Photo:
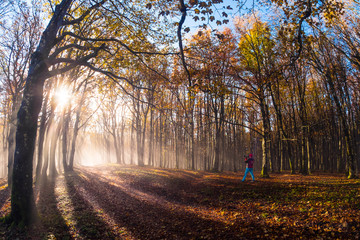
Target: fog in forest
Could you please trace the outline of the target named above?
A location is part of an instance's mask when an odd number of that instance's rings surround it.
[[[169,24],[174,18],[166,19],[167,13],[147,14],[146,24],[140,14],[130,14],[132,21],[104,8],[104,12],[95,10],[102,17],[91,19],[94,23],[83,22],[83,33],[102,32],[117,39],[117,41],[97,39],[98,46],[91,40],[83,37],[62,39],[61,46],[53,46],[54,61],[48,67],[53,74],[43,83],[42,104],[37,120],[37,134],[33,159],[33,171],[36,179],[45,174],[51,176],[81,166],[93,166],[101,164],[125,164],[171,168],[213,171],[239,171],[245,167],[244,158],[251,152],[255,158],[255,166],[265,177],[270,172],[290,171],[308,174],[311,170],[320,171],[344,172],[354,177],[360,168],[360,151],[359,71],[358,57],[350,52],[358,52],[359,37],[352,34],[360,30],[358,18],[351,8],[344,11],[342,16],[325,29],[314,28],[309,32],[297,32],[296,23],[290,23],[286,29],[280,15],[263,16],[260,12],[231,16],[232,22],[227,19],[215,21],[219,28],[211,29],[203,26],[195,29],[184,28],[183,44],[187,47],[182,56],[173,44],[179,40],[176,32],[178,24]],[[0,178],[11,174],[14,160],[17,113],[20,107],[31,57],[45,28],[40,22],[40,10],[32,14],[21,16],[0,24],[0,31],[8,33],[0,38],[1,121],[0,128],[1,133]],[[85,64],[78,62],[74,56],[87,56],[92,59]],[[111,25],[113,19],[124,19],[124,25]],[[148,4],[140,6],[149,11],[158,11]],[[227,17],[232,7],[228,6],[221,15]],[[130,36],[122,33],[129,25],[131,30]],[[196,10],[194,19],[201,19],[195,15],[208,12]],[[303,38],[287,39],[304,33]],[[92,46],[93,56],[85,46]],[[135,41],[138,37],[142,40],[140,45]],[[111,10],[111,2],[104,4]],[[152,31],[151,27],[164,31]],[[109,17],[111,21],[99,20]],[[79,63],[74,68],[70,63]],[[297,49],[299,39],[303,41]],[[171,6],[168,12],[175,11]],[[159,28],[160,23],[167,27]]]

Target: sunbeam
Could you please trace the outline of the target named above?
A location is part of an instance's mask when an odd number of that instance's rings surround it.
[[[58,108],[58,109],[62,109],[67,106],[70,102],[72,97],[71,90],[66,87],[62,86],[57,89],[56,90],[54,97],[55,95],[55,100],[57,104]]]

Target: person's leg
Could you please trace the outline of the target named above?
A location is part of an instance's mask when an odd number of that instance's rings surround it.
[[[253,172],[253,168],[250,168],[249,171],[251,175],[253,181],[255,181],[254,175]]]
[[[244,181],[245,181],[247,175],[249,171],[249,168],[246,168],[243,179],[241,180]]]

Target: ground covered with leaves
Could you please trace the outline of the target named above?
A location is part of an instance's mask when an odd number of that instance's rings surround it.
[[[0,239],[360,239],[360,180],[348,180],[343,175],[325,174],[313,174],[309,176],[282,174],[272,174],[270,179],[261,179],[256,175],[256,181],[241,182],[242,173],[216,173],[143,167],[108,165],[109,166],[78,168],[74,173],[58,176],[55,181],[47,181],[35,190],[39,220],[32,228],[19,232],[0,224]],[[10,192],[4,179],[0,184],[0,215],[3,216],[10,212]]]

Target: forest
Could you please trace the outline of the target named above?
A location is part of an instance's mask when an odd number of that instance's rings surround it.
[[[10,239],[25,236],[13,226],[29,226],[40,216],[41,230],[52,234],[37,236],[36,229],[27,233],[30,239],[229,239],[315,238],[320,235],[325,238],[359,239],[360,183],[358,179],[360,162],[360,3],[355,0],[138,0],[1,0],[0,5],[0,213],[1,219],[0,237]],[[250,154],[254,156],[255,183],[240,185],[245,167],[244,158]],[[248,216],[237,213],[236,197],[264,211],[259,213],[260,217]],[[147,215],[141,215],[142,222],[133,216],[141,214],[141,207],[164,218],[161,223],[151,221]],[[176,209],[179,228],[170,227],[171,215],[163,209]],[[290,210],[294,201],[299,201],[300,220],[295,220],[296,213]],[[79,208],[90,209],[89,200],[94,211],[75,219]],[[133,217],[106,215],[108,213],[128,210]],[[110,199],[130,206],[114,210]],[[252,223],[270,227],[255,229],[243,219],[249,217]],[[341,217],[336,220],[335,209],[340,208]],[[198,217],[198,221],[185,214],[185,210]],[[85,232],[79,225],[92,223]],[[191,232],[192,224],[198,224],[197,232]],[[56,216],[64,222],[46,219]],[[101,226],[97,219],[101,217],[105,219]],[[159,208],[151,209],[152,204],[159,204]],[[306,218],[317,218],[310,224]],[[60,190],[67,192],[62,199]],[[320,221],[318,215],[327,220]]]

